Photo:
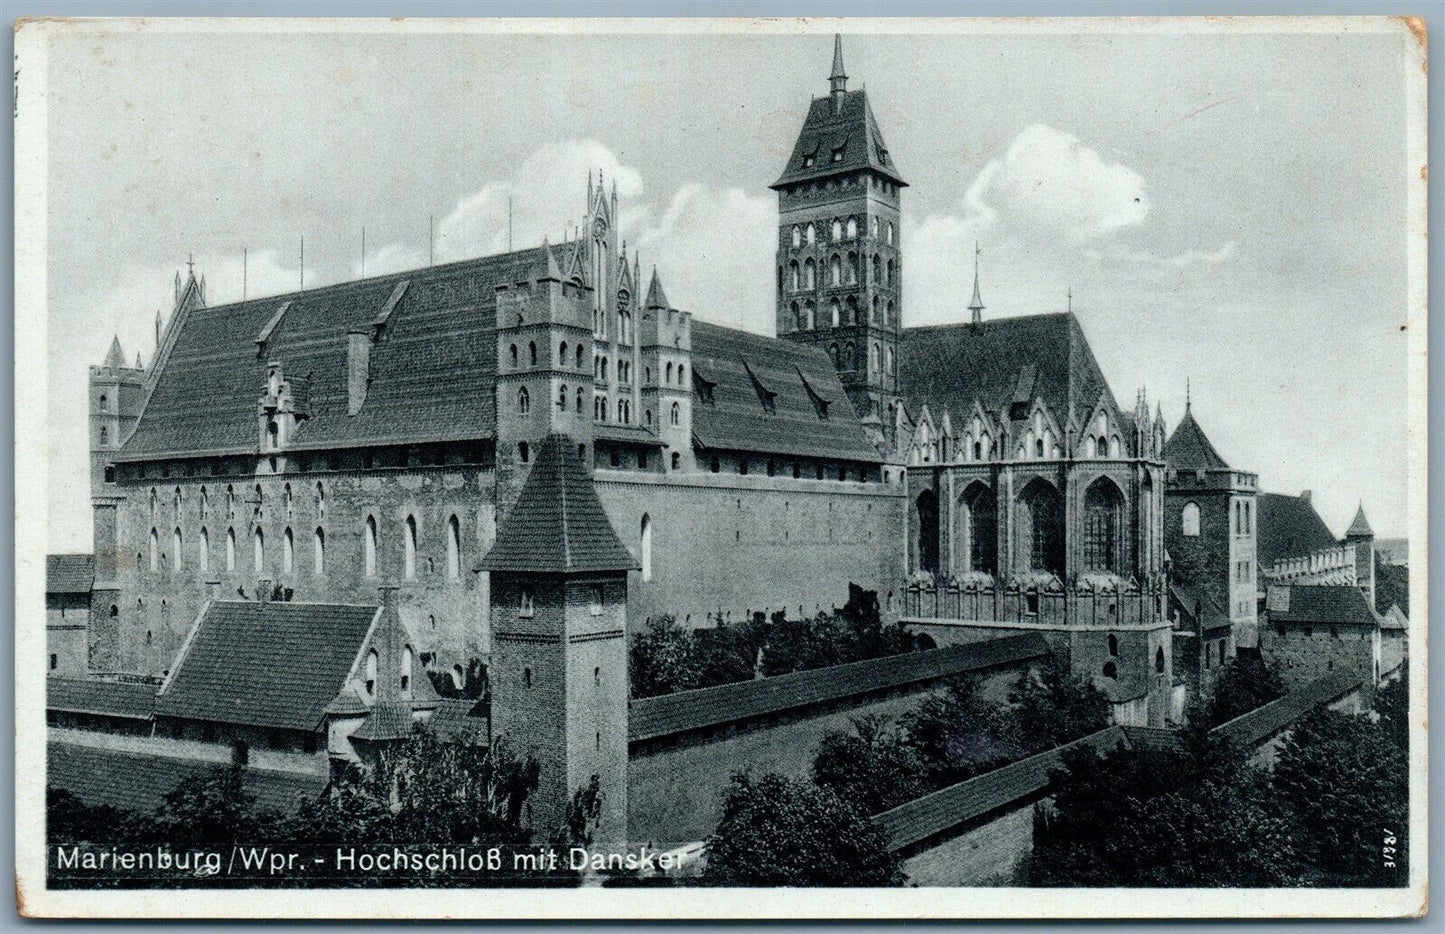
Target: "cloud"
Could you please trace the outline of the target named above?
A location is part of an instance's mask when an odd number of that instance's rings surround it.
[[[982,244],[981,281],[984,300],[994,315],[1063,310],[1069,288],[1089,294],[1097,301],[1125,301],[1134,306],[1176,299],[1199,286],[1201,274],[1228,261],[1238,249],[1234,240],[1209,250],[1191,246],[1171,253],[1156,252],[1147,240],[1152,203],[1145,178],[1125,164],[1110,162],[1072,134],[1037,123],[1022,130],[1001,155],[985,164],[958,199],[958,212],[930,215],[904,229],[904,280],[906,317],[913,324],[964,320],[972,282],[974,244]]]
[[[1096,150],[1084,146],[1076,136],[1038,123],[1023,130],[1012,142],[1002,158],[988,162],[964,195],[964,205],[980,225],[991,226],[1000,220],[1011,225],[1048,232],[1072,241],[1095,239],[1144,221],[1151,207],[1144,179],[1124,165],[1106,163]]]

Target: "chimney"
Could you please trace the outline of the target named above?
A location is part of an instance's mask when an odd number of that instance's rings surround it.
[[[1300,491],[1299,498],[1306,503],[1311,503],[1312,491],[1308,489]]]
[[[369,331],[357,329],[348,332],[348,415],[357,415],[364,402],[369,385],[369,362],[371,342]]]
[[[207,599],[212,600],[219,599],[220,595],[221,579],[210,579],[205,582],[207,589]]]
[[[257,602],[264,605],[270,602],[273,588],[273,583],[271,579],[262,578],[257,580],[256,591]]]

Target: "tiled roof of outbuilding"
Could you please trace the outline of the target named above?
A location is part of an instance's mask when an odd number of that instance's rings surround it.
[[[639,566],[618,538],[594,488],[592,478],[578,456],[571,437],[555,433],[544,440],[516,503],[504,517],[492,548],[482,562],[479,570],[548,573],[631,570]]]
[[[117,751],[52,740],[47,745],[47,784],[69,791],[84,802],[95,805],[106,805],[143,814],[150,814],[163,803],[165,796],[188,777],[225,767],[218,763]],[[242,772],[244,786],[255,798],[261,808],[285,814],[292,812],[301,798],[318,798],[327,784],[325,777],[248,768]]]
[[[1229,466],[1208,439],[1190,411],[1186,409],[1184,416],[1166,442],[1165,459],[1170,467],[1183,470],[1228,470]]]
[[[1288,587],[1288,609],[1280,609],[1275,597],[1271,596],[1267,603],[1270,622],[1337,623],[1371,626],[1378,625],[1379,618],[1369,605],[1368,598],[1360,588],[1350,585],[1271,585],[1270,592],[1274,593],[1276,587]]]
[[[437,703],[435,712],[427,722],[427,726],[440,738],[447,741],[466,742],[486,742],[490,734],[488,716],[483,711],[483,704],[476,700],[460,698],[441,698]]]
[[[1304,497],[1270,493],[1259,493],[1257,497],[1257,559],[1260,568],[1267,570],[1280,559],[1304,556],[1318,550],[1333,547],[1337,542],[1327,526],[1314,509],[1310,500]]]
[[[495,286],[538,275],[545,254],[541,247],[521,251],[190,311],[133,435],[123,445],[118,460],[258,451],[257,402],[264,385],[268,361],[280,361],[285,377],[306,378],[310,413],[287,444],[296,449],[487,438],[494,432],[495,326]],[[403,281],[409,283],[386,321],[382,338],[371,348],[369,387],[363,407],[355,416],[348,415],[347,374],[348,331],[373,328]],[[288,302],[289,307],[268,336],[259,357],[257,338]]]
[[[909,802],[873,817],[873,822],[883,831],[891,850],[895,851],[970,820],[1043,791],[1049,785],[1051,771],[1061,768],[1063,751],[1086,746],[1103,755],[1127,740],[1122,727],[1112,726],[1071,743],[1007,765]]]
[[[376,741],[386,741],[404,739],[412,733],[415,723],[411,704],[400,702],[383,702],[374,706],[363,723],[351,735],[353,739]]]
[[[976,328],[970,324],[939,325],[904,329],[900,345],[899,380],[908,410],[916,416],[926,403],[937,418],[946,406],[956,419],[966,416],[977,400],[991,416],[1007,411],[1013,403],[1041,398],[1062,426],[1073,409],[1079,418],[1086,418],[1103,394],[1108,394],[1111,409],[1123,417],[1075,316],[1068,312],[986,320]]]
[[[695,392],[692,410],[694,440],[703,448],[787,456],[792,455],[875,463],[881,458],[869,441],[831,361],[823,350],[694,320],[692,331],[692,356],[694,387],[701,381],[710,386],[712,403]],[[808,392],[808,386],[826,403],[827,418],[822,418]],[[771,412],[764,406],[758,386],[773,394]]]
[[[303,730],[316,730],[326,709],[343,687],[379,609],[369,606],[287,602],[214,601],[198,623],[157,700],[156,716]]]
[[[155,706],[157,686],[152,684],[106,681],[78,678],[48,677],[46,681],[46,709],[52,711],[140,719],[150,719]]]
[[[93,556],[89,554],[51,554],[46,556],[46,593],[51,594],[90,594],[94,580],[93,563]]]
[[[844,92],[836,113],[832,95],[813,99],[793,151],[781,176],[771,187],[776,189],[795,183],[866,169],[870,169],[900,185],[906,186],[885,144],[877,121],[873,114],[865,90]]]
[[[775,713],[789,709],[1010,664],[1047,655],[1048,645],[1039,635],[1030,633],[920,652],[907,653],[819,669],[636,700],[629,705],[629,740],[639,741]]]

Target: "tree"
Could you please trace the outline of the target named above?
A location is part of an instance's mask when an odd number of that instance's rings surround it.
[[[1376,691],[1373,707],[1379,718],[1380,727],[1384,730],[1387,737],[1408,757],[1410,725],[1409,715],[1410,693],[1409,689],[1408,668],[1404,668],[1398,678]]]
[[[1283,696],[1286,692],[1283,682],[1275,667],[1267,663],[1258,655],[1237,655],[1229,663],[1215,682],[1213,692],[1205,708],[1205,719],[1210,727],[1222,724]]]
[[[169,792],[150,820],[142,823],[137,832],[148,842],[164,843],[176,848],[187,848],[248,843],[271,837],[279,819],[278,815],[257,807],[254,796],[245,788],[245,772],[237,767],[218,767],[189,775]]]
[[[912,747],[901,741],[897,731],[886,729],[883,718],[870,716],[853,718],[853,732],[829,731],[821,741],[812,766],[812,776],[815,783],[836,793],[840,799],[855,802],[867,815],[877,814],[933,791],[928,770]]]
[[[858,806],[811,782],[770,774],[755,779],[745,772],[734,776],[726,794],[722,818],[715,833],[707,840],[707,865],[703,880],[714,884],[740,886],[881,886],[902,884],[898,855],[891,852],[881,831],[867,819]]]
[[[1322,875],[1321,884],[1385,886],[1403,885],[1407,839],[1409,770],[1406,749],[1395,742],[1389,729],[1368,719],[1322,709],[1297,722],[1279,751],[1274,770],[1274,786],[1294,811],[1302,848]],[[1395,838],[1395,867],[1387,866],[1382,854],[1386,836]]]
[[[978,680],[975,676],[952,679],[942,691],[926,695],[915,708],[899,717],[905,740],[927,771],[930,786],[938,788],[961,781],[1017,758],[1019,750],[1001,741],[992,728],[997,708],[982,699]]]
[[[1107,696],[1086,679],[1071,674],[1066,664],[1051,656],[1035,670],[1023,672],[1009,695],[1011,709],[1000,710],[994,716],[991,729],[1000,740],[1015,747],[1022,757],[1051,749],[1102,729],[1113,720]]]
[[[1246,765],[1242,757],[1217,743],[1187,744],[1183,755],[1119,749],[1100,759],[1091,749],[1074,749],[1064,753],[1064,769],[1054,775],[1055,804],[1036,821],[1035,848],[1031,864],[1032,884],[1050,886],[1276,886],[1296,884],[1299,862],[1292,840],[1290,815],[1279,813],[1266,777]]]

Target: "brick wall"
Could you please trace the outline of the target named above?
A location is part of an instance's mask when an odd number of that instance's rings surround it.
[[[924,696],[938,687],[929,684],[900,694],[769,725],[755,725],[695,741],[685,740],[675,747],[634,753],[629,760],[629,835],[633,843],[650,843],[660,848],[702,840],[716,829],[727,784],[734,773],[750,769],[756,774],[771,772],[798,778],[809,776],[818,743],[829,730],[851,730],[852,718],[876,714],[892,720],[916,707]],[[996,671],[983,682],[984,697],[999,702],[1003,701],[1021,668]]]
[[[495,536],[491,469],[473,466],[340,470],[273,476],[176,477],[127,480],[116,487],[125,497],[117,513],[118,531],[116,656],[105,669],[157,675],[166,670],[208,596],[207,580],[220,580],[217,596],[235,598],[239,587],[254,597],[257,578],[268,578],[294,590],[294,600],[377,604],[382,584],[396,584],[398,613],[416,638],[418,653],[436,653],[435,666],[445,671],[488,653],[486,576],[472,572]],[[403,572],[404,523],[409,515],[417,521],[416,575],[408,579]],[[367,515],[375,517],[377,528],[376,575],[363,574],[363,538]],[[460,530],[460,577],[448,574],[447,523],[455,514]],[[314,532],[325,530],[324,571],[314,570]],[[264,567],[258,571],[254,559],[254,529],[259,525],[264,534]],[[283,568],[283,541],[286,528],[292,530],[292,572]],[[157,529],[159,568],[150,571],[149,529]],[[234,570],[227,570],[226,538],[230,528],[236,536]],[[181,566],[174,564],[173,530],[182,532]],[[257,484],[265,497],[260,523],[253,520]],[[201,528],[209,534],[208,562],[201,563]],[[207,517],[200,518],[201,487],[207,492]],[[227,486],[235,495],[234,516],[227,507]],[[173,504],[176,487],[182,489],[179,516]],[[324,514],[315,494],[318,482],[323,486]],[[158,500],[153,517],[149,501],[152,487]],[[285,504],[285,485],[291,485],[291,510]],[[96,610],[98,617],[108,616],[109,602]]]
[[[904,857],[903,868],[909,886],[1019,886],[1028,884],[1029,862],[1033,847],[1033,803],[1028,802],[966,826],[956,834],[927,844],[920,851]]]
[[[1373,680],[1377,675],[1376,667],[1379,649],[1378,630],[1373,627],[1319,623],[1307,625],[1294,623],[1278,624],[1272,622],[1261,627],[1260,642],[1265,658],[1276,663],[1287,688],[1292,690],[1332,673],[1345,671],[1357,674],[1363,680]]]
[[[642,515],[652,519],[652,580],[634,571],[629,584],[629,625],[635,630],[655,615],[666,614],[695,627],[745,619],[750,612],[786,609],[790,616],[807,615],[845,603],[850,581],[884,595],[902,579],[903,501],[899,485],[701,473],[654,477],[633,473],[597,470],[597,491],[621,540],[639,557]]]

